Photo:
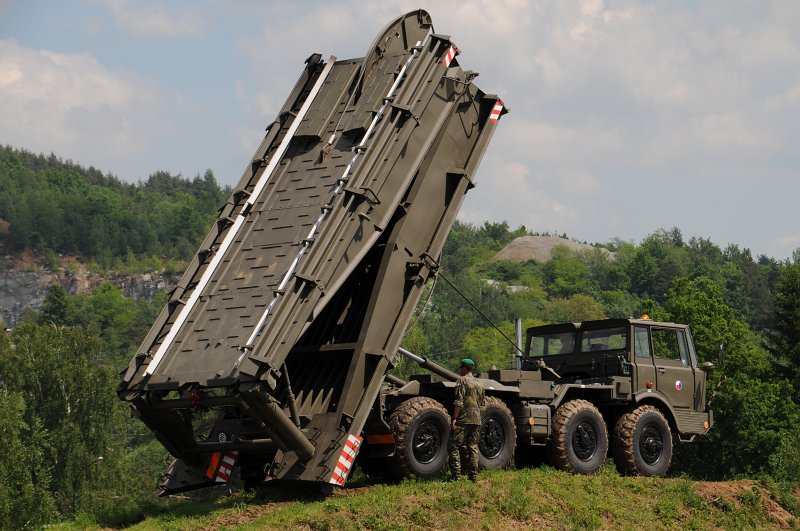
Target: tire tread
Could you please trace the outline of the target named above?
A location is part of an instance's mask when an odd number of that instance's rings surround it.
[[[494,468],[505,469],[510,467],[515,461],[516,443],[517,445],[516,426],[513,414],[506,404],[500,398],[494,397],[486,397],[485,410],[490,407],[494,407],[501,411],[509,420],[511,428],[510,435],[510,439],[511,451],[508,458],[505,463],[501,463],[499,467],[491,467]]]
[[[633,442],[637,423],[640,417],[649,412],[657,414],[664,422],[668,427],[668,423],[659,409],[651,405],[643,405],[624,414],[619,418],[615,426],[613,439],[612,450],[615,464],[620,474],[627,475],[649,475],[642,471],[636,461]],[[668,470],[671,464],[672,453],[671,450],[665,470]]]
[[[410,462],[406,442],[406,438],[408,434],[408,429],[413,423],[416,417],[427,410],[439,410],[447,420],[449,426],[450,417],[445,408],[436,400],[425,397],[414,397],[400,404],[389,416],[388,423],[394,435],[396,448],[394,457],[388,460],[389,468],[391,472],[396,478],[401,479],[416,474]],[[447,463],[446,458],[440,470],[430,476],[440,473]],[[446,448],[446,439],[441,442]]]
[[[584,399],[575,399],[567,402],[558,407],[552,419],[553,430],[551,438],[546,450],[548,459],[551,465],[561,470],[584,474],[588,472],[576,468],[569,454],[569,446],[570,442],[567,433],[568,424],[574,416],[584,410],[592,411],[600,422],[600,427],[606,434],[606,445],[608,444],[607,429],[605,422],[601,414],[594,404]]]

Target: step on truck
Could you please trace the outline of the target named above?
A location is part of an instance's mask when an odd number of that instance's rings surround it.
[[[362,58],[339,60],[311,54],[300,77],[201,246],[123,375],[118,393],[175,458],[160,484],[161,495],[226,483],[236,471],[246,484],[271,480],[289,480],[336,486],[345,482],[362,445],[365,423],[373,410],[425,282],[437,268],[442,247],[494,130],[507,109],[497,96],[485,93],[473,82],[477,74],[461,67],[458,48],[448,36],[435,32],[429,14],[419,9],[396,18],[379,33]]]
[[[484,468],[498,468],[547,461],[556,468],[585,475],[598,471],[610,452],[619,471],[625,475],[663,476],[670,467],[674,439],[686,442],[708,432],[714,421],[706,396],[706,379],[715,366],[710,362],[699,363],[688,326],[642,319],[609,319],[579,323],[555,324],[528,328],[514,370],[490,370],[479,376],[487,396],[479,441],[479,465]],[[433,373],[414,376],[408,383],[391,378],[366,426],[367,434],[360,461],[365,471],[371,475],[435,477],[443,472],[447,459],[446,444],[457,374],[402,349],[400,351]]]

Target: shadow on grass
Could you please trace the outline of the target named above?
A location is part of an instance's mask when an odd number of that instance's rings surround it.
[[[119,529],[136,525],[149,518],[175,520],[183,518],[200,518],[222,510],[278,503],[325,501],[331,491],[317,484],[313,485],[286,482],[274,483],[267,482],[253,490],[246,490],[239,485],[213,487],[199,492],[173,496],[144,503],[135,508],[121,509],[113,514],[97,515],[93,520],[96,525],[106,528]],[[359,486],[367,486],[373,483],[365,482]],[[80,525],[80,519],[75,523]]]

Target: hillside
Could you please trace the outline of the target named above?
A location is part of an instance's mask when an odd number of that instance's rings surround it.
[[[791,529],[800,524],[800,500],[797,493],[774,491],[755,481],[697,482],[679,478],[661,479],[619,477],[611,466],[591,477],[570,475],[546,468],[484,472],[476,485],[464,481],[456,483],[408,481],[398,485],[372,485],[360,480],[326,498],[284,486],[264,489],[256,494],[241,492],[213,499],[182,500],[171,503],[169,509],[145,511],[141,521],[131,527],[136,530],[233,528],[240,529],[520,529],[524,528],[551,529],[633,528],[664,529],[756,528]],[[77,521],[74,527],[87,527],[91,522]],[[95,522],[98,528],[113,522]]]

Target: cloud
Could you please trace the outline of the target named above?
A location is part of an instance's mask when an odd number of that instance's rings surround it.
[[[97,0],[109,8],[117,25],[125,29],[148,36],[163,37],[186,36],[197,36],[203,34],[208,28],[207,20],[199,9],[181,9],[179,13],[170,13],[160,4],[137,2],[132,5],[128,0]]]
[[[483,175],[486,180],[478,181],[478,189],[490,190],[490,200],[474,201],[474,192],[468,196],[459,218],[464,221],[479,224],[486,220],[505,220],[513,227],[524,225],[530,229],[537,230],[563,231],[565,227],[572,226],[582,214],[575,208],[575,202],[565,202],[552,195],[541,183],[552,180],[564,183],[565,187],[570,187],[570,180],[584,182],[592,180],[591,176],[585,175],[560,176],[548,175],[532,175],[528,167],[520,162],[511,162],[498,165],[497,170]]]
[[[800,251],[800,233],[778,238],[771,243],[771,251],[779,256],[791,256],[796,251]]]
[[[50,152],[94,164],[106,164],[111,168],[119,165],[111,161],[131,156],[144,148],[148,143],[158,115],[156,108],[160,97],[154,84],[130,72],[107,69],[89,54],[64,54],[26,48],[11,40],[0,40],[0,141],[36,151]]]
[[[499,94],[512,111],[502,119],[475,178],[480,185],[467,196],[463,215],[476,222],[503,219],[537,230],[560,230],[584,241],[638,240],[659,227],[678,226],[687,237],[695,235],[749,247],[758,254],[788,235],[800,233],[794,202],[800,193],[800,31],[800,2],[674,2],[575,0],[439,0],[428,7],[437,33],[451,35],[461,51],[460,64],[481,74],[475,83],[486,92]],[[286,98],[311,52],[342,59],[362,56],[373,37],[392,18],[419,7],[417,0],[389,0],[356,4],[348,0],[309,0],[301,4],[248,0],[160,3],[150,0],[89,0],[103,7],[74,14],[83,21],[90,15],[115,31],[113,48],[94,52],[95,56],[144,69],[178,94],[167,94],[145,78],[100,64],[88,55],[63,55],[75,64],[64,67],[42,51],[0,48],[0,139],[17,143],[18,131],[33,147],[74,157],[77,149],[94,165],[117,150],[144,154],[151,167],[185,171],[201,152],[219,175],[236,175]],[[107,44],[108,32],[96,30],[86,41],[55,33],[45,47],[56,41],[73,50]],[[76,26],[58,13],[40,8],[43,33]],[[141,54],[142,37],[200,36],[188,61],[185,41],[147,39],[151,52]],[[130,160],[117,157],[108,167],[124,174]],[[181,131],[154,148],[151,135]],[[114,84],[121,102],[87,71]],[[182,98],[194,103],[179,110],[174,100]],[[17,38],[37,43],[30,29]],[[143,57],[163,51],[162,62]],[[209,155],[224,150],[224,163]],[[26,96],[13,92],[25,86]],[[22,53],[29,63],[15,60]]]

